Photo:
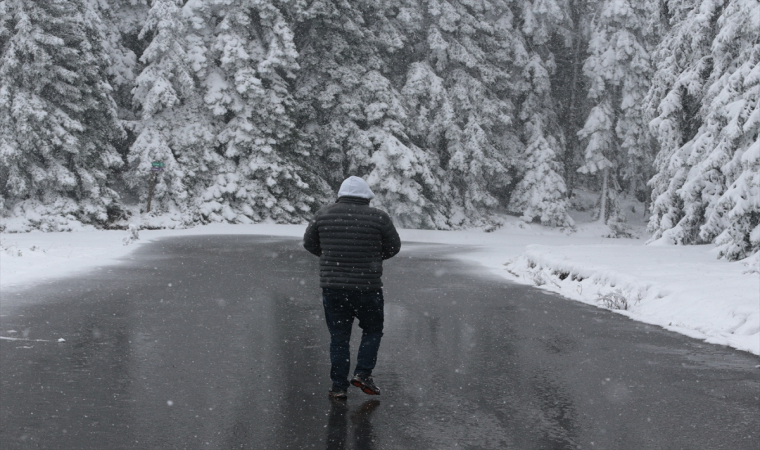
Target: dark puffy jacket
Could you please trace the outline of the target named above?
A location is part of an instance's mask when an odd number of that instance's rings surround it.
[[[339,198],[337,202],[318,211],[307,227],[304,237],[304,248],[313,254],[320,257],[320,287],[327,288],[354,290],[374,290],[382,288],[382,261],[392,257],[399,252],[401,244],[399,236],[389,216],[381,210],[370,207],[368,199],[344,196]]]

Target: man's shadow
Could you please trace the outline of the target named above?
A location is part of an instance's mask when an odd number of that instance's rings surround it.
[[[372,414],[380,404],[380,400],[369,400],[365,402],[353,412],[349,412],[348,406],[345,400],[331,400],[331,408],[327,428],[327,450],[345,450],[348,437],[348,421],[350,420],[353,426],[353,434],[355,446],[355,450],[373,450],[375,438],[370,418]]]

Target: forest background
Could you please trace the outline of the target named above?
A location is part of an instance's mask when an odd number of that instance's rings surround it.
[[[678,244],[717,243],[721,257],[738,260],[760,250],[760,0],[186,0],[0,0],[0,204],[2,231],[61,230],[73,222],[108,228],[121,227],[145,210],[154,160],[166,165],[155,178],[151,213],[169,219],[171,226],[213,222],[248,223],[266,221],[300,224],[333,198],[341,181],[350,174],[365,177],[377,195],[373,204],[388,211],[402,227],[446,229],[498,225],[504,211],[546,225],[573,228],[569,212],[578,188],[599,192],[596,215],[614,237],[627,235],[621,196],[630,195],[647,202],[651,237]]]

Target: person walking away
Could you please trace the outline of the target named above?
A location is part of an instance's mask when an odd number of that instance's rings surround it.
[[[370,395],[380,395],[380,390],[375,384],[372,376],[383,331],[384,313],[384,301],[382,287],[382,261],[394,256],[399,252],[401,244],[399,236],[391,219],[387,213],[368,205],[375,195],[362,178],[351,176],[342,183],[336,203],[325,207],[318,211],[310,222],[305,232],[303,245],[306,250],[320,258],[320,286],[323,291],[323,303],[327,325],[331,337],[330,350],[332,388],[328,391],[331,398],[345,399],[350,383]],[[350,356],[349,341],[354,318],[358,319],[362,335],[353,377],[349,384]]]

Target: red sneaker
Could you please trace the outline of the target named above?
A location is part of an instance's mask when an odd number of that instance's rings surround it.
[[[347,397],[347,392],[346,390],[333,387],[328,392],[329,397],[333,398],[334,399],[346,399]]]
[[[366,374],[360,373],[355,375],[351,382],[351,384],[361,389],[365,394],[372,395],[380,395],[380,389],[374,383],[373,376]]]

